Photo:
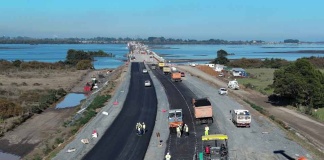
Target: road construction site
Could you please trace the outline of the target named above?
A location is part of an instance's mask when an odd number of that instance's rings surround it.
[[[252,160],[267,159],[272,160],[283,159],[295,159],[302,155],[310,159],[314,159],[303,147],[287,138],[284,132],[269,120],[255,111],[251,110],[252,118],[250,128],[239,128],[234,125],[231,119],[231,115],[229,111],[235,109],[247,109],[229,95],[219,95],[216,87],[190,74],[187,68],[190,66],[177,67],[180,71],[184,71],[187,75],[177,82],[172,81],[170,74],[164,74],[160,68],[152,69],[152,64],[156,64],[161,57],[152,57],[148,54],[142,54],[141,49],[142,45],[138,44],[131,54],[134,58],[129,65],[127,74],[124,80],[117,90],[111,101],[99,112],[97,116],[82,129],[71,143],[66,146],[58,153],[54,159],[126,159],[139,160],[144,159],[148,160],[163,159],[168,152],[173,159],[197,159],[199,153],[204,151],[204,146],[201,139],[204,134],[206,124],[195,124],[194,111],[192,104],[192,98],[201,98],[208,97],[212,105],[213,119],[213,123],[208,123],[209,129],[209,134],[226,134],[228,137],[228,159],[245,159]],[[172,109],[182,109],[183,119],[183,123],[188,125],[189,129],[189,137],[183,134],[179,137],[175,134],[170,133],[168,118],[168,111]],[[145,122],[147,131],[144,135],[137,136],[135,127],[137,122]],[[152,87],[144,87],[144,80],[151,80]],[[92,136],[94,129],[98,134],[97,138]],[[90,143],[82,143],[81,139],[88,139]],[[146,74],[141,71],[146,68],[149,72]]]

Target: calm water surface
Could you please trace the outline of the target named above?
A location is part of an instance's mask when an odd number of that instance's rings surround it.
[[[324,51],[324,44],[300,44],[296,45],[290,44],[277,44],[275,45],[266,44],[262,45],[164,45],[161,47],[168,47],[174,49],[151,49],[166,59],[213,59],[217,57],[216,52],[221,49],[225,50],[229,53],[234,53],[234,55],[229,55],[228,57],[229,59],[252,58],[276,58],[285,59],[291,61],[293,61],[299,58],[306,57],[314,56],[319,57],[324,57],[324,53],[297,53],[298,50],[319,50]],[[268,52],[294,52],[292,53],[266,53]]]
[[[80,104],[81,103],[79,102],[87,97],[83,94],[75,93],[70,93],[66,95],[63,101],[62,101],[56,105],[56,109],[63,108],[67,108],[74,107]]]
[[[68,49],[71,49],[89,51],[95,51],[102,50],[108,53],[113,53],[116,57],[95,57],[94,67],[97,69],[110,68],[115,68],[123,64],[122,60],[127,59],[123,56],[128,53],[128,49],[126,48],[126,44],[41,44],[37,45],[21,44],[0,44],[0,59],[11,60],[9,61],[16,60],[32,61],[51,62],[64,61],[66,57]]]
[[[21,158],[22,157],[13,154],[5,153],[0,150],[0,160],[20,160]]]
[[[298,50],[324,50],[324,44],[299,44],[295,45],[291,44],[277,44],[275,45],[266,44],[262,45],[162,45],[163,49],[150,49],[159,54],[166,59],[212,59],[216,58],[216,52],[221,49],[234,54],[228,56],[229,59],[252,58],[280,58],[292,61],[302,57],[311,57],[309,56],[323,57],[324,53],[297,53]],[[102,50],[106,52],[115,54],[117,57],[96,57],[95,60],[94,65],[96,69],[111,68],[115,68],[125,63],[121,61],[126,59],[124,56],[128,51],[125,44],[41,44],[37,45],[21,44],[0,44],[0,59],[10,60],[10,61],[14,60],[35,61],[49,62],[64,61],[68,50],[71,49],[89,51],[95,51]],[[294,52],[292,53],[266,53],[268,52]],[[167,47],[171,48],[173,49],[164,49]]]

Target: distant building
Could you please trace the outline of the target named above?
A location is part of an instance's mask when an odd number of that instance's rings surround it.
[[[232,75],[235,77],[247,77],[247,73],[244,69],[240,68],[232,68]]]

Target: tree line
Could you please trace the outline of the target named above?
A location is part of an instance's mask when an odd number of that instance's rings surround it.
[[[265,42],[261,40],[239,40],[231,41],[219,39],[211,39],[201,40],[191,39],[169,38],[159,37],[137,38],[128,38],[130,37],[122,38],[105,37],[83,38],[36,38],[24,37],[18,36],[20,37],[0,37],[0,44],[29,44],[33,45],[42,44],[125,44],[128,42],[132,41],[136,41],[145,44],[232,44],[236,45],[241,44],[260,44]]]
[[[4,60],[0,60],[0,71],[4,71],[10,69],[28,70],[29,69],[60,69],[75,68],[79,70],[92,69],[94,68],[92,63],[94,59],[94,57],[115,57],[115,55],[111,53],[107,53],[101,50],[97,51],[87,51],[71,49],[67,51],[66,60],[64,61],[60,61],[52,63],[35,61],[30,61],[16,60],[12,61]]]
[[[267,59],[263,60],[257,59],[248,59],[244,58],[237,60],[231,61],[227,59],[228,52],[222,50],[217,51],[217,57],[210,63],[219,64],[223,64],[227,66],[233,67],[250,68],[272,68],[276,69],[274,73],[273,84],[269,86],[274,89],[273,95],[269,96],[269,101],[281,101],[281,103],[292,105],[299,108],[301,106],[306,108],[305,113],[311,114],[313,109],[322,108],[324,107],[324,75],[319,69],[324,67],[324,57],[317,57],[301,58],[291,62],[283,59]]]

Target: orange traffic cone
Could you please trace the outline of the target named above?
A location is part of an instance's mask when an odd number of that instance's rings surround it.
[[[118,103],[117,98],[113,104],[114,105],[118,105]]]

